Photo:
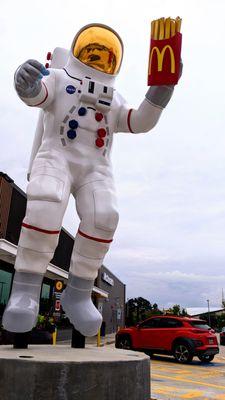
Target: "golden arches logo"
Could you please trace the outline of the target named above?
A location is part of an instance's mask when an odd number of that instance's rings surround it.
[[[62,281],[57,281],[55,284],[55,286],[56,290],[61,291],[63,287],[63,285]]]
[[[155,51],[157,55],[158,65],[158,70],[159,72],[162,71],[163,66],[163,62],[166,50],[168,49],[170,53],[171,65],[171,73],[175,73],[175,59],[173,50],[171,46],[169,45],[167,45],[163,47],[162,51],[159,50],[158,47],[155,46],[151,49],[149,67],[149,75],[151,74],[152,64],[152,58]]]

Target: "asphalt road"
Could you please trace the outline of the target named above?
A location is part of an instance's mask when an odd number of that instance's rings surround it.
[[[225,400],[225,346],[220,346],[220,352],[210,364],[202,364],[198,358],[194,358],[192,364],[178,364],[172,357],[156,356],[151,361],[151,395],[153,399],[168,400],[188,399],[203,400],[211,399],[216,400]]]

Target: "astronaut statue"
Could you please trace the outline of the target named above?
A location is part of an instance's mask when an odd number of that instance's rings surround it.
[[[71,48],[66,57],[62,48],[63,57],[67,59],[61,68],[53,68],[47,69],[37,61],[29,60],[20,66],[15,73],[15,88],[22,101],[29,106],[42,108],[39,124],[43,126],[35,140],[30,178],[27,189],[27,207],[21,230],[15,267],[15,275],[11,295],[3,317],[3,327],[12,332],[28,332],[35,326],[39,309],[39,300],[42,281],[48,265],[53,256],[58,240],[63,218],[70,194],[74,196],[80,223],[76,236],[71,261],[67,286],[62,295],[62,306],[67,316],[76,329],[86,336],[94,336],[101,326],[102,316],[92,303],[91,296],[95,278],[112,241],[118,222],[118,215],[110,155],[114,132],[140,133],[149,131],[156,125],[163,110],[172,96],[173,86],[151,86],[144,99],[137,110],[129,109],[124,99],[114,88],[115,79],[119,71],[123,55],[123,44],[118,34],[110,27],[100,24],[91,24],[82,28],[74,38]],[[56,59],[60,53],[59,48],[54,51]]]

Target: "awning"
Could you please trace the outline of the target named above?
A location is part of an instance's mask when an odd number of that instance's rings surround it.
[[[2,260],[6,262],[14,265],[17,252],[17,246],[14,244],[4,239],[0,239],[0,260]],[[54,280],[59,279],[61,279],[66,283],[68,279],[68,272],[57,266],[50,263],[49,262],[47,269],[47,271],[45,276],[49,278]],[[94,286],[93,291],[98,297],[108,298],[108,293],[105,291]]]

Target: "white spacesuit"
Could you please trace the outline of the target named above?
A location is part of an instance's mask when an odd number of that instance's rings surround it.
[[[117,33],[107,26],[99,24],[91,24],[80,30],[73,41],[65,68],[47,70],[35,60],[29,60],[17,69],[15,76],[15,87],[21,99],[29,106],[40,107],[43,111],[39,123],[43,128],[43,136],[39,125],[34,149],[30,179],[27,189],[27,209],[20,236],[15,267],[16,271],[11,296],[3,317],[3,325],[8,331],[19,332],[30,331],[35,324],[38,312],[41,283],[48,264],[52,258],[57,245],[63,218],[71,192],[75,199],[80,222],[74,245],[69,274],[68,285],[62,296],[62,305],[71,322],[83,335],[91,336],[96,334],[101,324],[102,317],[91,301],[91,293],[95,278],[112,241],[118,221],[118,215],[110,156],[114,132],[147,132],[155,126],[163,109],[172,95],[173,87],[151,87],[137,110],[129,109],[124,100],[114,88],[115,79],[121,64],[123,53],[123,44]]]

